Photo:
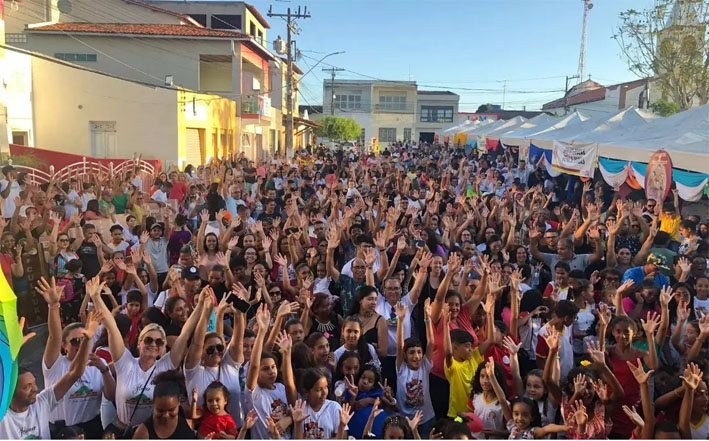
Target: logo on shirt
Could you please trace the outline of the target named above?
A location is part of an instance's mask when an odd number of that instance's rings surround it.
[[[39,436],[37,434],[38,429],[36,425],[35,426],[27,427],[21,427],[20,430],[20,437],[23,439],[39,439]]]
[[[133,405],[137,404],[142,405],[151,405],[153,400],[144,394],[140,394],[126,400],[126,403],[129,404]]]
[[[410,408],[417,408],[422,407],[424,403],[423,388],[423,382],[417,379],[412,379],[411,381],[406,383],[406,406]]]
[[[276,421],[288,415],[288,409],[286,405],[279,399],[275,399],[271,404],[271,417]]]
[[[314,421],[309,421],[304,426],[304,437],[307,439],[324,439],[324,430],[318,426],[318,423]]]
[[[86,385],[82,385],[80,388],[75,391],[70,395],[69,394],[69,399],[84,399],[97,397],[98,393]]]

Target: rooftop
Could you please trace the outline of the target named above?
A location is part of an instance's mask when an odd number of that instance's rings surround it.
[[[188,25],[168,24],[143,24],[121,23],[94,23],[72,22],[66,22],[62,23],[56,23],[47,25],[29,26],[27,30],[31,32],[64,33],[111,34],[136,35],[176,37],[201,37],[224,38],[249,38],[249,36],[240,32],[225,30],[216,30],[200,27]]]
[[[458,95],[450,91],[436,91],[418,90],[417,93],[419,95],[453,95],[457,96]]]
[[[152,3],[165,3],[163,4],[172,3],[203,3],[206,5],[226,4],[243,3],[245,7],[256,19],[265,29],[270,29],[270,26],[268,22],[261,14],[256,7],[248,3],[240,1],[231,1],[227,0],[217,1],[193,0],[148,0]]]
[[[150,9],[156,12],[159,12],[179,17],[196,25],[198,25],[198,23],[188,15],[179,13],[168,9],[153,5],[152,4],[137,0],[122,0],[126,3],[135,5]]]

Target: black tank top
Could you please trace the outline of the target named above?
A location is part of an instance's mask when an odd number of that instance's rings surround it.
[[[198,439],[195,433],[189,426],[186,419],[183,414],[182,409],[179,409],[178,422],[175,430],[169,437],[161,438],[157,435],[154,429],[154,424],[153,417],[148,418],[144,423],[149,434],[149,439]]]

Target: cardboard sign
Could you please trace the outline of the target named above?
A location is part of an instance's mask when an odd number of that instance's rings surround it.
[[[672,177],[672,162],[669,153],[663,150],[657,150],[651,157],[646,169],[644,186],[647,199],[653,199],[658,203],[663,203],[671,189]]]

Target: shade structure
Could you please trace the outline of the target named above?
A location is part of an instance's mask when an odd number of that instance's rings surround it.
[[[541,114],[522,123],[518,129],[512,131],[501,135],[499,139],[504,145],[517,146],[524,150],[528,149],[530,143],[526,137],[533,135],[563,120],[546,114]]]

